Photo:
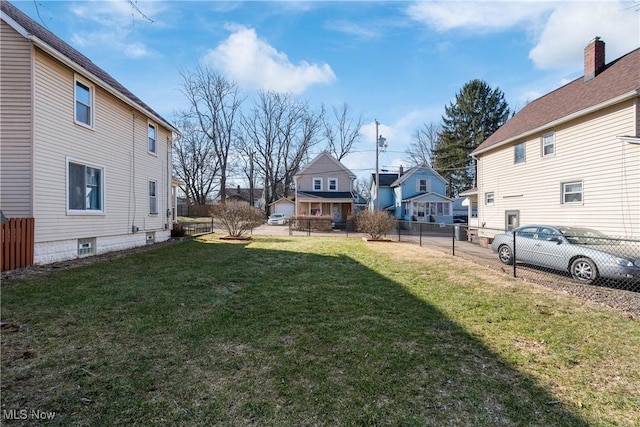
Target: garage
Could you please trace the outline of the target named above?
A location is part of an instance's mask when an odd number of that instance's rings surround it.
[[[293,201],[286,198],[282,198],[270,204],[270,213],[280,213],[284,214],[287,219],[294,215],[295,206]]]

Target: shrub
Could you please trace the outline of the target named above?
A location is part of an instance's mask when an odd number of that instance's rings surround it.
[[[229,202],[221,203],[213,205],[211,210],[213,216],[228,233],[232,237],[241,237],[247,232],[261,225],[265,219],[262,211],[245,203],[233,201]]]
[[[186,233],[186,229],[185,228],[182,224],[178,223],[174,223],[171,230],[171,237],[184,237]]]
[[[368,234],[371,239],[379,239],[383,236],[387,235],[393,228],[395,221],[388,213],[381,211],[370,211],[366,210],[359,213],[356,218],[356,223],[358,231]]]

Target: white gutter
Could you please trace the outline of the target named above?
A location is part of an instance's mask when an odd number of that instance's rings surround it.
[[[487,152],[532,135],[567,122],[611,106],[638,96],[640,96],[640,89],[637,89],[588,108],[571,114],[533,129],[526,132],[507,139],[478,151],[474,151],[472,155],[475,156]]]
[[[624,142],[626,142],[632,144],[640,144],[640,137],[624,136],[617,136],[616,138]]]

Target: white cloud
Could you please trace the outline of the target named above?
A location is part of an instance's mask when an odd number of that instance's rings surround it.
[[[613,1],[603,2],[569,2],[561,4],[553,11],[539,37],[538,42],[529,55],[537,67],[541,69],[581,69],[583,61],[583,50],[587,43],[596,36],[602,37],[606,44],[606,61],[608,62],[640,46],[640,23],[638,12],[625,6],[625,3]]]
[[[122,52],[127,58],[138,58],[151,56],[155,53],[147,47],[145,43],[138,41],[132,42],[128,41],[136,31],[137,27],[143,23],[152,23],[148,20],[163,10],[163,3],[153,1],[145,2],[136,10],[129,2],[118,0],[94,1],[75,3],[70,11],[84,22],[88,23],[91,30],[72,33],[72,43],[80,47],[91,47],[95,46],[106,47],[112,50]],[[156,21],[154,25],[160,25]]]
[[[236,26],[233,33],[224,41],[214,49],[208,51],[204,58],[204,62],[211,66],[219,69],[240,84],[248,87],[297,94],[304,92],[308,86],[315,84],[330,84],[337,79],[329,64],[311,64],[305,61],[301,61],[297,64],[291,63],[286,54],[278,51],[264,40],[259,39],[254,29]]]
[[[382,37],[382,33],[376,29],[369,26],[354,23],[345,21],[337,21],[333,22],[330,22],[325,25],[327,29],[339,32],[350,36],[354,36],[361,40],[369,40],[378,39]]]
[[[528,55],[538,69],[582,70],[584,46],[596,36],[600,36],[607,45],[607,62],[612,60],[640,46],[640,21],[635,3],[628,0],[602,0],[600,1],[565,1],[547,2],[525,1],[458,1],[414,2],[407,9],[407,14],[414,20],[440,32],[457,31],[467,35],[478,33],[494,33],[525,29],[535,44]]]
[[[410,5],[407,9],[407,13],[413,20],[423,23],[436,30],[442,32],[461,28],[468,32],[496,32],[505,30],[524,23],[537,21],[552,7],[553,3],[545,2],[521,1],[439,1],[432,2],[418,1]]]

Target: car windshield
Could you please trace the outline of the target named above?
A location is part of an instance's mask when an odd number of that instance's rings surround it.
[[[560,230],[569,242],[573,244],[586,245],[610,245],[615,242],[602,233],[596,230],[583,228],[573,228],[563,229],[561,228]]]

